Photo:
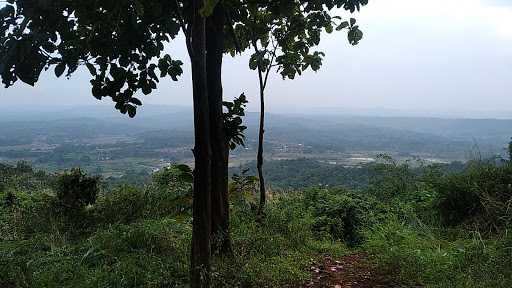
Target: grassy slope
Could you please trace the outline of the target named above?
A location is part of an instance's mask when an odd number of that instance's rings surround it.
[[[255,222],[254,199],[249,195],[232,194],[232,234],[235,250],[233,259],[215,259],[212,276],[215,287],[279,287],[298,284],[310,277],[308,270],[312,260],[326,253],[337,256],[354,251],[367,251],[383,271],[398,278],[405,286],[422,285],[428,287],[512,287],[512,237],[507,232],[508,223],[494,222],[501,228],[491,233],[479,233],[478,221],[485,220],[487,216],[450,227],[440,225],[439,200],[438,182],[457,183],[443,176],[428,177],[409,175],[406,168],[389,166],[385,173],[394,177],[384,177],[364,194],[356,193],[343,189],[316,189],[274,196],[267,209],[267,217],[261,226]],[[50,190],[28,193],[21,190],[15,191],[16,202],[14,206],[3,203],[0,209],[0,287],[181,287],[187,284],[190,231],[189,201],[185,198],[176,198],[187,194],[187,187],[173,186],[161,187],[153,183],[142,189],[123,187],[101,195],[94,205],[71,216],[55,213],[55,197]],[[492,191],[490,183],[507,183],[509,170],[485,167],[466,174],[477,184],[486,183],[487,191]],[[7,196],[6,189],[0,195],[4,203]],[[449,191],[459,189],[459,184],[452,184]],[[500,220],[508,214],[499,214]]]
[[[0,287],[181,287],[188,282],[188,259],[191,228],[188,213],[179,213],[179,208],[163,211],[155,207],[157,201],[161,204],[170,199],[158,193],[126,188],[122,188],[107,196],[101,196],[96,204],[70,219],[53,215],[49,212],[52,195],[36,196],[17,193],[18,203],[15,208],[3,208],[0,230],[3,239],[0,243]],[[269,208],[267,221],[262,226],[255,223],[255,215],[249,207],[239,202],[233,209],[232,232],[235,251],[233,260],[215,259],[213,279],[217,287],[273,287],[300,282],[308,277],[307,268],[311,259],[323,253],[343,254],[345,248],[327,239],[316,239],[310,228],[312,221],[311,216],[303,209],[300,197],[295,196],[274,202]],[[168,201],[169,206],[176,206]]]

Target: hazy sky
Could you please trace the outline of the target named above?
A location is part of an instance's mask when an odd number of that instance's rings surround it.
[[[434,110],[453,111],[512,110],[512,0],[371,0],[356,16],[366,36],[358,46],[352,47],[347,42],[345,33],[336,33],[324,36],[320,49],[327,53],[322,69],[316,73],[310,72],[295,80],[283,80],[277,75],[271,78],[268,89],[268,108],[273,111],[291,110],[304,111],[315,108],[383,108],[405,110]],[[31,105],[35,108],[41,105],[58,105],[101,104],[91,96],[87,73],[78,73],[69,80],[55,78],[52,73],[44,74],[35,89],[20,82],[8,89],[0,88],[1,105]],[[246,56],[234,58],[226,55],[223,75],[225,94],[228,98],[246,92],[251,102],[250,109],[257,110],[257,74],[249,69]],[[180,82],[165,81],[161,83],[157,92],[141,98],[147,104],[191,105],[191,86],[188,62]],[[179,41],[168,48],[174,58],[188,60],[183,42]],[[106,99],[101,103],[111,105],[110,100]]]

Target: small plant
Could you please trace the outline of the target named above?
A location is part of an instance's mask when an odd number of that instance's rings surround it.
[[[15,194],[11,191],[7,191],[3,198],[2,204],[6,207],[10,207],[14,205],[15,204],[17,199]]]
[[[231,197],[235,202],[237,201],[249,206],[252,210],[256,209],[256,194],[258,182],[258,178],[252,175],[248,175],[249,169],[243,169],[240,174],[235,174],[232,176],[232,180],[230,184],[230,191]]]
[[[66,210],[78,210],[95,203],[99,188],[100,179],[97,177],[93,177],[87,176],[80,168],[75,168],[58,176],[55,185],[56,196],[58,205]]]
[[[380,200],[385,202],[389,202],[398,197],[404,197],[411,191],[416,191],[415,186],[417,183],[415,176],[409,164],[414,164],[409,160],[404,162],[400,162],[385,154],[381,154],[377,156],[378,161],[371,165],[370,171],[371,171],[369,187],[370,192]]]
[[[95,213],[99,216],[99,220],[103,222],[116,223],[130,223],[139,219],[143,216],[147,200],[143,191],[135,187],[127,185],[123,185],[114,189],[107,194],[100,197],[95,205]]]
[[[224,122],[228,143],[231,150],[235,149],[239,145],[244,146],[245,137],[244,132],[247,128],[246,126],[242,125],[243,121],[242,119],[245,115],[245,107],[248,102],[246,98],[245,94],[242,93],[239,97],[234,99],[233,102],[223,102],[223,106],[226,108],[224,114]]]
[[[176,164],[163,168],[153,175],[152,179],[154,184],[155,184],[161,188],[170,189],[174,189],[182,187],[190,188],[193,183],[193,173],[192,169],[188,166],[184,164]]]
[[[188,166],[184,164],[176,164],[163,168],[152,176],[152,181],[153,183],[146,188],[146,194],[148,205],[146,213],[153,215],[188,214],[191,210],[192,206],[192,196],[193,182],[194,178],[192,169]]]

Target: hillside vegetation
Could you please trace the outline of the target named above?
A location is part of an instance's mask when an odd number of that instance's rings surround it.
[[[50,171],[58,171],[78,166],[91,173],[100,174],[106,178],[116,178],[128,175],[127,180],[138,174],[147,174],[172,162],[191,163],[193,158],[191,150],[194,142],[191,111],[185,108],[144,106],[145,111],[133,119],[118,118],[108,107],[83,107],[71,110],[56,110],[52,112],[24,113],[23,121],[8,113],[0,115],[0,161],[14,163],[19,160],[30,161],[39,168]],[[266,162],[282,159],[298,159],[303,158],[341,163],[350,162],[351,157],[373,158],[380,153],[385,153],[401,159],[416,157],[446,161],[465,161],[474,156],[490,157],[503,152],[510,133],[511,120],[410,118],[370,117],[339,115],[302,115],[268,114],[265,147]],[[253,160],[256,153],[258,138],[259,113],[248,112],[244,120],[246,127],[246,145],[231,152],[231,164],[237,167]],[[269,172],[267,178],[273,178],[279,186],[288,179]]]
[[[214,287],[301,287],[312,278],[311,266],[327,254],[334,258],[360,253],[367,255],[372,265],[400,287],[512,287],[512,236],[508,232],[512,219],[512,163],[505,161],[471,161],[460,171],[450,171],[433,165],[419,169],[388,159],[371,167],[371,181],[355,190],[349,188],[325,186],[272,193],[264,221],[256,221],[255,179],[251,176],[235,175],[230,183],[233,248],[233,258],[215,258],[212,279]],[[76,169],[56,175],[33,171],[30,166],[20,163],[17,167],[2,165],[0,172],[0,287],[186,287],[188,283],[189,248],[191,232],[191,172],[185,165],[175,165],[154,173],[150,182],[141,187],[123,185],[113,188],[102,184],[99,178],[87,176],[83,171]]]

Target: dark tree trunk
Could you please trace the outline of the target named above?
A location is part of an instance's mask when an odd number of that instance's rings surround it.
[[[202,4],[202,0],[193,0],[193,8],[194,14],[191,32],[191,49],[190,53],[192,69],[193,93],[194,117],[195,145],[193,150],[195,159],[193,199],[193,224],[191,254],[191,287],[196,288],[205,287],[209,287],[210,262],[211,204],[211,157],[210,126],[206,62],[206,44],[205,19],[200,15],[199,10]]]
[[[207,21],[207,70],[211,132],[212,154],[212,230],[211,238],[212,240],[212,252],[217,252],[221,254],[229,254],[231,251],[231,244],[229,230],[229,210],[228,187],[228,167],[229,149],[224,126],[223,111],[222,63],[224,48],[224,36],[225,12],[221,4],[219,4]]]
[[[257,168],[259,180],[260,200],[258,212],[258,215],[260,218],[264,216],[264,211],[266,200],[266,192],[265,181],[263,171],[263,147],[264,135],[265,113],[265,104],[264,93],[266,81],[264,81],[263,77],[263,73],[262,68],[258,67],[259,82],[260,94],[260,110],[259,133],[258,141],[257,162]]]

